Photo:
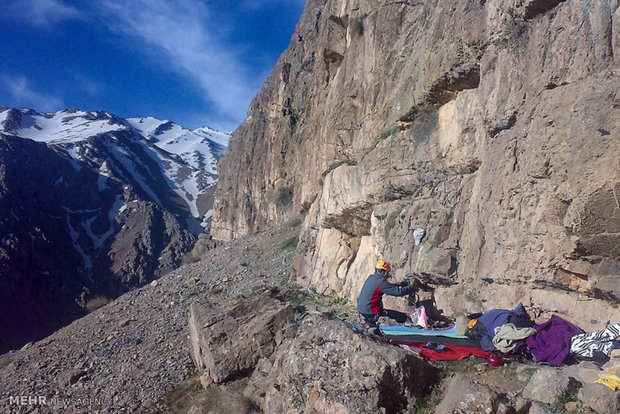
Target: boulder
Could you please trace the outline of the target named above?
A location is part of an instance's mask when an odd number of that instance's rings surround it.
[[[538,403],[533,403],[530,408],[528,412],[528,414],[547,414],[549,413],[549,409],[548,407]]]
[[[445,397],[435,409],[435,413],[440,414],[449,414],[457,412],[476,413],[492,413],[497,412],[499,407],[498,394],[489,388],[481,384],[477,384],[463,374],[457,372],[450,380],[446,386],[445,391]]]
[[[309,315],[302,322],[295,338],[287,339],[270,358],[262,359],[253,374],[245,394],[256,402],[265,412],[310,413],[394,413],[415,412],[417,399],[423,397],[437,374],[437,370],[414,355],[398,347],[379,342],[373,338],[357,334],[343,323],[320,315]]]
[[[536,371],[522,392],[523,397],[530,400],[547,404],[554,404],[559,396],[566,394],[570,390],[572,385],[570,377],[558,369],[545,367]]]
[[[601,369],[593,362],[589,361],[582,361],[578,364],[569,366],[563,369],[562,372],[572,378],[573,378],[583,384],[592,383],[598,379],[601,373]]]
[[[620,359],[618,358],[612,358],[606,363],[602,366],[603,374],[601,375],[615,375],[620,376]]]
[[[293,329],[294,312],[291,306],[275,298],[273,292],[268,290],[245,298],[237,298],[216,306],[210,307],[195,303],[190,306],[189,314],[190,354],[201,375],[201,382],[205,388],[212,383],[222,383],[251,373],[259,359],[270,355],[281,342],[287,332]]]
[[[604,385],[595,383],[593,384],[586,384],[579,392],[579,399],[587,406],[599,414],[615,414],[620,412],[620,392],[616,392]]]

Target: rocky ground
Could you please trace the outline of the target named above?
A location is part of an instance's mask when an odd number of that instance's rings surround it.
[[[325,412],[432,412],[501,413],[586,412],[617,413],[620,393],[594,382],[603,372],[591,363],[557,369],[529,363],[512,362],[494,369],[484,360],[475,358],[454,362],[424,362],[407,350],[385,343],[375,336],[356,333],[333,315],[352,309],[340,298],[322,299],[290,282],[289,273],[299,230],[298,221],[291,221],[258,235],[237,239],[205,252],[199,262],[187,264],[143,288],[133,291],[40,341],[0,356],[1,412],[176,412],[180,413]],[[619,374],[620,364],[617,358],[601,368],[607,372]],[[310,312],[302,320],[294,310],[301,301]],[[20,399],[37,397],[37,403]]]
[[[76,321],[41,341],[27,345],[21,350],[0,355],[0,390],[2,390],[0,412],[50,412],[62,407],[62,399],[67,401],[66,412],[139,412],[149,408],[157,411],[164,396],[196,373],[187,349],[189,304],[205,296],[214,302],[250,291],[257,286],[280,284],[287,278],[299,228],[288,223],[260,235],[240,239],[207,252],[200,262],[185,265],[149,285],[126,294],[104,307]],[[48,406],[30,405],[21,407],[10,403],[10,396],[45,396],[49,405],[54,397],[60,400],[60,406]]]

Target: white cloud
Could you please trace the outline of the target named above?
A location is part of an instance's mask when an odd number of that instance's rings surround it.
[[[104,89],[103,85],[82,74],[74,74],[75,87],[80,90],[84,93],[91,96],[96,96],[101,94]]]
[[[67,20],[82,18],[80,12],[75,8],[65,4],[60,0],[9,0],[0,6],[0,13],[6,18],[25,20],[29,23],[42,28],[49,27]]]
[[[28,79],[23,76],[12,77],[4,75],[2,78],[2,84],[11,96],[14,103],[12,106],[24,108],[31,108],[38,111],[49,112],[56,111],[65,107],[62,101],[52,96],[41,94],[32,90]]]
[[[98,3],[104,13],[106,22],[112,30],[142,40],[143,51],[156,58],[161,65],[195,81],[208,102],[214,105],[217,113],[212,115],[238,120],[244,119],[246,110],[253,95],[257,92],[262,80],[254,74],[250,75],[235,50],[226,46],[219,32],[226,30],[223,24],[214,20],[205,4],[197,0],[136,0],[129,2],[122,0],[105,0]]]

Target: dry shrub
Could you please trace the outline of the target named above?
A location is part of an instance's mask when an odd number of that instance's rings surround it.
[[[182,257],[182,263],[184,264],[188,264],[195,263],[201,260],[201,258],[195,256],[193,251],[188,253]]]
[[[106,305],[111,301],[107,298],[102,296],[99,296],[92,299],[88,300],[86,304],[86,308],[89,312],[93,312],[98,309]]]

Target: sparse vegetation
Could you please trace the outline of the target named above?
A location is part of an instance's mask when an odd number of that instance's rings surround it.
[[[297,235],[295,235],[284,241],[280,246],[281,250],[286,251],[291,251],[295,250],[299,242],[299,239]]]
[[[97,296],[87,301],[85,306],[88,311],[92,313],[93,312],[98,309],[106,305],[111,301],[107,298],[103,296]]]
[[[293,288],[299,288],[293,281],[291,276],[290,273],[282,273],[279,277],[279,286],[285,286]]]
[[[310,305],[315,305],[328,310],[328,313],[335,317],[340,317],[348,319],[351,321],[355,320],[357,313],[355,306],[352,303],[347,295],[338,295],[332,296],[319,294],[313,289],[302,289],[303,296],[300,303]]]
[[[314,68],[315,60],[315,52],[312,52],[311,57],[303,62],[300,67],[300,70],[303,71],[308,72],[312,72]]]
[[[166,412],[177,413],[186,413],[193,406],[199,406],[203,410],[200,412],[226,412],[247,413],[258,412],[258,409],[252,401],[243,395],[243,392],[247,386],[248,379],[244,378],[221,386],[214,385],[207,389],[203,389],[197,376],[183,382],[165,396],[164,403],[166,406]],[[159,412],[157,409],[152,412]]]
[[[531,28],[531,22],[520,19],[515,19],[506,25],[501,37],[495,41],[496,46],[507,48],[508,50],[515,51],[520,49],[526,46],[529,40],[529,31]]]
[[[385,239],[388,239],[390,233],[395,224],[396,220],[401,213],[403,209],[399,209],[389,214],[386,220],[384,230],[384,235]]]
[[[293,217],[286,221],[285,224],[287,226],[291,228],[299,226],[302,222],[303,220],[302,216],[298,215],[298,216]]]
[[[314,305],[318,307],[326,309],[330,315],[349,319],[353,322],[358,314],[355,307],[347,295],[321,295],[312,288],[305,288],[301,286],[292,278],[290,273],[285,273],[280,276],[279,282],[281,287],[287,287],[294,292],[295,299],[290,301],[294,307],[301,305]]]
[[[474,358],[468,358],[463,360],[451,361],[429,361],[430,364],[438,368],[439,368],[438,374],[429,386],[429,391],[422,398],[418,398],[416,402],[416,408],[415,412],[429,414],[434,412],[437,405],[441,402],[444,397],[444,391],[441,386],[441,384],[455,373],[475,370],[475,365],[480,361]]]
[[[578,387],[574,386],[565,393],[557,394],[555,403],[549,406],[550,412],[557,413],[564,413],[568,412],[566,408],[566,404],[570,402],[578,402]],[[578,411],[572,411],[575,413],[581,413],[585,412],[581,409],[576,410]]]
[[[423,414],[430,414],[434,412],[436,407],[442,400],[444,395],[442,390],[440,386],[443,377],[438,377],[435,382],[430,385],[430,392],[426,393],[423,397],[418,397],[416,401],[415,412]]]
[[[352,237],[349,243],[349,246],[353,252],[354,257],[355,256],[359,250],[361,243],[361,237]]]
[[[380,134],[378,138],[379,141],[383,140],[393,135],[406,129],[403,125],[404,124],[397,124]]]
[[[289,97],[286,102],[282,107],[282,115],[285,116],[289,116],[289,124],[292,130],[293,129],[294,129],[301,116],[298,110],[297,110],[292,107],[291,100]]]
[[[290,205],[292,201],[293,197],[293,191],[292,187],[284,186],[286,187],[281,187],[278,189],[278,193],[276,201],[277,205],[281,207],[285,207]]]

